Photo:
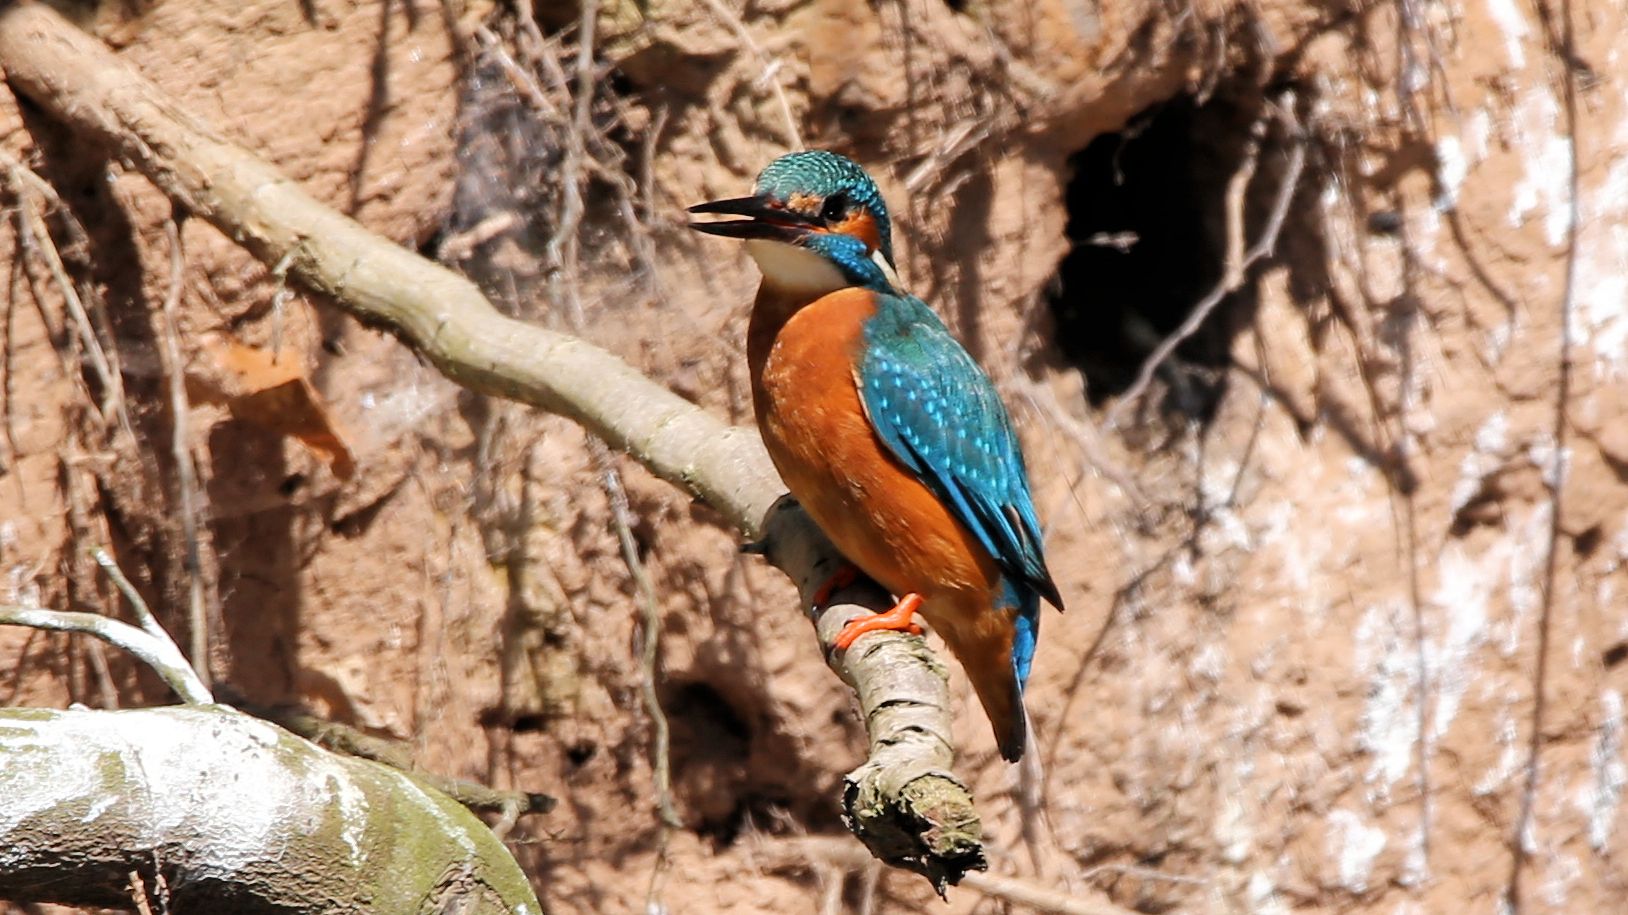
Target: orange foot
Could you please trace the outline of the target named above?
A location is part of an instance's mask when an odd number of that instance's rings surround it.
[[[836,592],[853,584],[859,579],[860,574],[857,567],[844,561],[833,574],[821,585],[816,590],[812,599],[812,610],[817,610],[825,606]]]
[[[833,647],[838,650],[847,650],[857,638],[866,633],[876,631],[904,631],[916,635],[922,635],[922,629],[911,620],[924,600],[919,594],[911,593],[905,595],[892,610],[852,620],[840,631],[833,643]]]

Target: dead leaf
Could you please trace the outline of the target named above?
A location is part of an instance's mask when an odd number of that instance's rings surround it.
[[[349,479],[355,472],[355,459],[316,388],[310,384],[295,354],[288,350],[278,355],[224,337],[210,336],[205,341],[200,358],[187,368],[188,395],[197,402],[225,405],[235,419],[295,438],[325,461],[338,479]]]

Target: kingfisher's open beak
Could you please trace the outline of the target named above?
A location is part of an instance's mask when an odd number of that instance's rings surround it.
[[[689,227],[698,231],[723,237],[743,239],[766,239],[792,244],[810,233],[825,228],[822,220],[782,207],[766,196],[753,196],[707,202],[690,207],[688,211],[693,214],[711,214],[741,216],[746,218],[736,220],[705,222],[690,222]]]

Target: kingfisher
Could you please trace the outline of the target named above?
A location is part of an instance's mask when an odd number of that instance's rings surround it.
[[[791,493],[849,562],[894,594],[894,609],[854,620],[841,631],[833,646],[844,651],[866,633],[882,630],[922,632],[913,619],[919,611],[961,662],[992,725],[1001,756],[1016,762],[1025,750],[1027,726],[1022,697],[1038,638],[1040,600],[1064,608],[1047,564],[1021,447],[993,383],[926,303],[902,290],[893,259],[890,218],[878,187],[862,167],[840,154],[817,150],[785,154],[762,169],[751,196],[698,204],[690,212],[743,218],[691,223],[698,231],[743,241],[763,274],[749,323],[747,353],[756,418],[768,452]],[[855,576],[847,566],[815,593],[818,604]]]

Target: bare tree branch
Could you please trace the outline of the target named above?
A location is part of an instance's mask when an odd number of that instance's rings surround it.
[[[769,558],[799,584],[805,603],[839,556],[802,514],[779,512],[766,532],[769,510],[784,490],[755,430],[730,426],[650,380],[616,357],[580,339],[506,318],[468,280],[389,242],[315,199],[263,161],[222,138],[140,74],[42,4],[22,1],[0,9],[0,57],[10,84],[75,131],[107,145],[177,201],[233,238],[268,265],[287,264],[287,274],[365,324],[395,334],[450,378],[471,390],[521,401],[571,418],[667,480],[699,496],[750,538],[767,534]],[[859,694],[871,740],[871,759],[849,775],[844,803],[850,825],[878,857],[923,873],[940,887],[983,865],[980,824],[968,790],[951,773],[950,714],[943,669],[921,641],[887,634],[827,661]],[[825,647],[845,620],[889,605],[878,589],[853,589],[865,605],[838,601],[817,614],[816,628]]]
[[[57,611],[13,605],[0,605],[0,625],[18,625],[37,629],[88,634],[129,652],[152,668],[184,701],[194,704],[213,704],[213,696],[172,640],[161,629],[155,634],[117,620],[90,613]]]

